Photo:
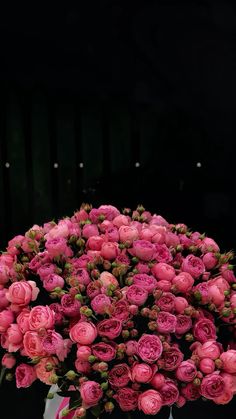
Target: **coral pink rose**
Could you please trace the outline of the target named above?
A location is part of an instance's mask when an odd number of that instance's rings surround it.
[[[133,276],[133,284],[141,287],[147,290],[150,295],[154,290],[156,288],[157,282],[155,278],[153,276],[145,274],[137,274]]]
[[[29,318],[29,325],[31,330],[48,329],[49,329],[53,328],[55,321],[55,315],[54,311],[51,310],[49,306],[42,306],[38,305],[38,306],[33,307],[30,313]]]
[[[167,380],[162,387],[161,386],[160,392],[162,399],[162,404],[165,405],[170,406],[176,402],[178,400],[179,396],[179,391],[177,387],[173,381]]]
[[[44,288],[49,292],[53,291],[56,287],[63,288],[64,286],[65,281],[64,280],[62,277],[56,274],[50,274],[44,279],[43,284]]]
[[[24,350],[27,356],[31,358],[42,356],[46,356],[46,352],[43,348],[42,343],[42,338],[39,337],[37,332],[33,331],[27,331],[24,336],[23,340]]]
[[[123,388],[121,388],[117,390],[116,394],[114,396],[115,399],[119,405],[120,409],[125,412],[136,410],[138,405],[138,400],[139,392],[127,387]]]
[[[155,372],[156,372],[154,368],[152,368],[152,366],[149,365],[144,363],[136,363],[132,366],[131,375],[131,380],[134,382],[142,383],[146,383],[150,382]],[[153,365],[153,367],[157,367],[156,368],[158,367]]]
[[[207,399],[213,400],[217,397],[219,397],[223,395],[225,391],[226,386],[223,377],[221,377],[217,372],[208,375],[203,378],[201,384],[200,391],[201,395]]]
[[[186,293],[190,291],[191,290],[194,283],[194,280],[190,273],[185,272],[181,272],[181,273],[173,278],[172,283],[177,291],[181,293]]]
[[[157,279],[162,280],[172,281],[175,275],[175,269],[171,266],[166,263],[161,262],[156,264],[152,267],[152,272],[155,276]]]
[[[16,324],[11,324],[7,330],[6,335],[8,347],[8,351],[11,352],[15,352],[19,350],[22,345],[23,335],[18,325]]]
[[[223,365],[222,369],[226,372],[232,374],[236,374],[236,350],[231,349],[225,352],[223,352],[220,356],[221,361],[222,359]]]
[[[23,364],[19,364],[16,368],[15,374],[16,378],[16,384],[17,388],[26,388],[31,386],[32,384],[36,379],[37,378],[36,375],[34,368],[28,364],[22,363]]]
[[[156,250],[155,245],[154,245],[148,241],[144,240],[137,240],[133,242],[132,254],[138,258],[144,261],[150,261],[153,259],[156,252]]]
[[[101,251],[101,255],[104,259],[109,260],[114,260],[118,255],[120,251],[117,243],[111,242],[105,242],[102,244]]]
[[[94,324],[90,322],[82,321],[80,321],[71,328],[70,333],[70,337],[72,341],[78,343],[82,345],[89,345],[94,342],[97,336],[97,330]]]
[[[143,305],[146,301],[148,297],[148,291],[142,287],[135,285],[131,285],[128,289],[127,294],[126,292],[126,297],[130,304],[134,304],[138,306]]]
[[[107,362],[111,361],[112,360],[116,357],[116,352],[115,345],[112,346],[111,344],[103,342],[99,342],[99,343],[93,345],[92,347],[92,351],[93,355],[97,357],[100,361]]]
[[[122,226],[119,229],[120,242],[131,244],[136,240],[139,238],[139,233],[135,226]]]
[[[95,313],[100,314],[105,314],[107,313],[109,308],[111,305],[111,299],[107,296],[104,294],[99,294],[92,299],[91,303],[91,307]]]
[[[138,409],[143,411],[145,415],[156,415],[160,410],[162,406],[162,398],[160,394],[160,393],[155,390],[148,390],[139,395],[138,400]]]
[[[215,340],[216,338],[216,330],[215,326],[211,320],[204,318],[202,318],[195,323],[193,329],[193,334],[195,338],[196,339],[200,342],[203,343],[207,341],[212,339]]]
[[[58,365],[58,361],[56,357],[43,357],[35,366],[35,370],[37,378],[42,382],[48,385],[51,385],[50,377],[54,374],[55,374],[57,365]],[[50,365],[50,371],[47,371],[47,365]]]
[[[0,333],[5,333],[10,325],[14,320],[14,315],[12,311],[10,310],[4,310],[0,312]]]
[[[92,381],[88,380],[81,384],[80,388],[80,392],[82,400],[86,406],[87,407],[96,406],[103,395],[103,392],[99,383]]]
[[[140,358],[145,362],[149,363],[153,363],[159,359],[161,355],[163,350],[161,341],[158,336],[154,335],[144,334],[139,340],[138,342],[137,353]]]
[[[116,388],[125,387],[128,383],[130,380],[130,369],[128,365],[124,363],[122,363],[114,366],[110,371],[108,376],[108,380],[111,386]]]
[[[183,382],[187,382],[186,383],[193,381],[197,374],[197,370],[195,365],[192,360],[187,360],[182,362],[181,362],[176,371],[176,375],[177,379]]]
[[[205,271],[205,267],[203,261],[199,258],[193,255],[188,255],[184,260],[182,264],[182,269],[183,271],[188,273],[195,279],[199,278],[204,272]]]
[[[97,324],[97,329],[99,336],[103,337],[107,337],[108,339],[112,340],[118,337],[120,334],[122,330],[122,324],[121,320],[114,318],[110,319],[104,320]]]
[[[176,316],[168,312],[162,311],[158,313],[157,320],[157,331],[162,334],[174,333],[176,328],[177,321]]]
[[[10,286],[7,293],[6,294],[7,299],[12,303],[13,308],[17,308],[17,309],[28,305],[31,301],[35,301],[38,295],[39,291],[40,290],[36,287],[36,283],[33,281],[23,281],[19,282],[16,282],[10,285]]]
[[[26,309],[23,309],[19,314],[16,319],[17,323],[18,324],[20,329],[23,334],[27,331],[30,330],[29,319],[30,314],[30,310]]]

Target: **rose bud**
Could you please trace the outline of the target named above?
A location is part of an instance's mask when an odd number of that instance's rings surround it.
[[[136,329],[132,329],[130,332],[130,336],[133,337],[139,336],[138,335],[138,330]]]
[[[6,353],[2,358],[1,362],[3,367],[8,368],[6,369],[10,369],[14,367],[16,363],[16,361],[15,357],[11,354]]]
[[[86,409],[82,407],[80,407],[75,410],[74,417],[75,419],[84,417],[86,414]]]
[[[112,411],[113,411],[115,407],[113,403],[111,402],[106,402],[104,406],[105,411],[108,413],[112,413]]]

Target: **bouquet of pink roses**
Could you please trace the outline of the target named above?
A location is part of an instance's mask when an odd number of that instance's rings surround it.
[[[234,257],[232,252],[222,253],[214,240],[198,232],[192,232],[183,224],[170,224],[159,215],[153,215],[140,206],[134,212],[125,208],[122,213],[112,205],[102,205],[97,209],[85,204],[70,218],[64,218],[57,223],[49,222],[42,226],[35,225],[23,236],[17,236],[9,241],[7,250],[0,255],[0,326],[1,346],[5,352],[2,361],[1,379],[16,379],[16,387],[29,387],[37,378],[47,385],[58,384],[58,395],[69,397],[70,403],[62,414],[78,418],[84,417],[89,409],[96,417],[119,408],[124,412],[141,411],[148,415],[156,415],[163,406],[183,406],[186,402],[200,398],[209,399],[218,404],[227,404],[236,392],[236,353],[234,340],[236,335],[236,280],[231,262]]]

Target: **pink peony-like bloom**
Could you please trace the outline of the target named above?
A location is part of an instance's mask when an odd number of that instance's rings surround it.
[[[155,245],[145,240],[137,240],[133,242],[132,254],[138,258],[144,261],[150,261],[153,259],[156,252],[156,250]]]
[[[104,242],[104,238],[103,238],[100,236],[90,236],[87,241],[86,246],[87,249],[93,250],[100,251]]]
[[[115,399],[119,405],[120,409],[125,412],[136,410],[138,406],[138,397],[140,393],[128,387],[124,387],[126,388],[119,388],[116,392],[114,396]]]
[[[152,365],[151,367],[150,365],[143,363],[136,363],[132,366],[131,373],[131,380],[134,382],[143,383],[147,383],[151,381],[157,369],[157,367],[157,366]],[[156,368],[152,368],[155,367],[156,367]]]
[[[27,364],[23,363],[20,363],[16,368],[15,374],[16,378],[16,384],[17,388],[25,388],[30,387],[37,377],[35,371],[33,367]]]
[[[14,319],[14,315],[12,311],[7,309],[0,312],[0,333],[5,333],[10,325],[13,323]]]
[[[209,340],[200,345],[196,348],[196,353],[200,359],[207,358],[211,358],[209,359],[215,360],[220,357],[220,353],[221,353],[219,345],[216,341],[212,340]]]
[[[111,316],[122,321],[123,321],[127,320],[130,316],[130,312],[129,309],[130,307],[128,303],[125,299],[121,299],[114,303],[112,305],[110,308],[110,312]]]
[[[20,349],[22,345],[23,335],[18,325],[16,324],[11,324],[7,330],[6,332],[6,336],[8,348],[9,353],[10,352],[16,352]]]
[[[212,339],[215,340],[216,338],[216,330],[215,326],[211,320],[204,318],[202,318],[195,323],[193,329],[193,334],[195,338],[196,339],[200,342],[203,343],[207,341]]]
[[[56,266],[52,263],[45,263],[37,268],[37,273],[42,281],[46,280],[50,275],[54,274],[56,270]]]
[[[170,347],[168,350],[164,351],[163,351],[161,359],[158,361],[158,365],[163,369],[167,371],[173,371],[177,369],[183,360],[184,356],[182,352],[176,347]]]
[[[159,392],[150,389],[140,394],[138,398],[138,409],[143,411],[145,415],[156,415],[160,410],[163,404],[162,402],[162,398]]]
[[[3,264],[0,264],[0,284],[4,285],[4,284],[8,283],[8,282],[10,278],[10,270],[8,266]]]
[[[103,271],[100,276],[99,279],[103,287],[107,289],[110,285],[112,285],[116,287],[118,287],[119,284],[117,280],[114,275],[113,276],[110,272],[104,271]]]
[[[199,247],[202,253],[213,252],[217,253],[221,250],[220,249],[216,242],[212,239],[208,237],[205,237],[201,242],[199,245]]]
[[[225,391],[226,386],[223,377],[221,376],[216,372],[213,373],[208,375],[203,378],[201,383],[200,390],[201,395],[207,399],[213,400],[217,397],[219,397],[223,395]]]
[[[198,399],[199,397],[200,399],[200,391],[199,386],[197,386],[192,383],[188,383],[187,385],[181,388],[181,393],[185,398],[186,400],[193,401]]]
[[[133,340],[130,340],[126,342],[126,354],[129,356],[136,355],[137,353],[137,348],[138,344],[137,341]]]
[[[97,357],[100,361],[107,362],[111,361],[111,360],[115,359],[116,355],[116,351],[115,346],[105,342],[99,342],[99,343],[92,345],[92,351],[93,355]]]
[[[135,268],[138,272],[140,274],[148,274],[150,273],[150,269],[147,263],[143,262],[144,263],[140,262],[135,266]]]
[[[179,392],[178,388],[175,384],[175,383],[170,380],[167,380],[161,388],[160,391],[159,389],[162,399],[162,404],[165,405],[170,406],[172,405],[178,400],[179,396]]]
[[[157,361],[160,357],[163,349],[161,341],[158,336],[154,335],[145,334],[139,339],[138,343],[137,352],[138,355],[143,361],[151,364]]]
[[[111,299],[107,296],[104,294],[100,294],[96,296],[91,300],[91,307],[95,313],[100,314],[105,314],[107,313],[109,308],[111,305]]]
[[[58,361],[56,357],[44,357],[40,359],[40,360],[35,366],[35,372],[38,379],[42,382],[48,385],[50,385],[53,383],[50,381],[50,377],[54,374],[55,374],[57,365],[58,365]],[[50,365],[50,371],[48,371],[47,366],[48,365]]]
[[[176,316],[168,312],[162,311],[158,313],[157,320],[157,331],[162,334],[174,333],[176,328],[177,321]]]
[[[11,284],[6,295],[7,299],[11,302],[12,306],[12,309],[17,309],[18,312],[19,308],[27,306],[31,301],[35,301],[38,295],[39,291],[34,281],[22,281],[20,282],[15,282]]]
[[[53,328],[55,321],[55,313],[51,310],[49,306],[42,306],[38,305],[38,306],[32,308],[32,309],[29,316],[29,325],[31,330],[49,329]]]
[[[103,395],[103,392],[101,388],[99,383],[92,381],[88,380],[88,381],[83,382],[80,387],[80,392],[82,400],[87,408],[88,407],[96,406]]]
[[[174,277],[172,281],[172,283],[177,291],[181,293],[187,293],[191,290],[194,283],[194,280],[190,273],[185,272],[181,272],[181,273]]]
[[[156,373],[153,377],[150,383],[152,387],[153,387],[157,390],[158,390],[163,386],[165,382],[165,378],[163,374],[159,373]]]
[[[172,293],[168,292],[164,292],[161,296],[156,302],[156,305],[163,311],[170,312],[174,311],[175,305],[175,300],[176,298]]]
[[[176,326],[176,330],[175,328],[176,334],[177,336],[181,336],[191,329],[192,326],[192,322],[191,317],[183,314],[178,314],[176,317],[177,321]]]
[[[58,256],[65,255],[68,248],[66,239],[62,237],[54,237],[56,238],[48,239],[45,244],[45,248],[47,249],[49,255],[52,259]]]
[[[210,358],[202,358],[200,361],[199,367],[202,373],[203,372],[205,374],[210,374],[214,372],[215,368],[215,362]]]
[[[43,284],[44,288],[49,292],[53,291],[56,287],[61,288],[65,287],[64,286],[65,281],[64,280],[62,277],[56,274],[50,274],[44,279]]]
[[[4,289],[0,289],[0,311],[4,309],[8,306],[9,306],[10,303],[6,297],[7,289],[3,288]]]
[[[227,351],[222,353],[220,356],[221,361],[223,362],[223,366],[222,368],[226,373],[235,374],[236,374],[236,350],[231,349]]]
[[[214,253],[210,252],[209,252],[205,254],[204,255],[202,259],[202,260],[204,264],[206,269],[209,270],[213,269],[217,264],[218,263],[218,259],[216,257]]]
[[[70,294],[64,294],[61,299],[61,307],[64,314],[69,317],[79,317],[80,315],[80,309],[81,305],[80,301],[76,299]]]
[[[20,252],[20,250],[19,250],[23,241],[25,237],[26,236],[18,235],[8,242],[7,253],[13,256],[18,255]]]
[[[81,361],[88,361],[89,356],[92,355],[92,351],[90,347],[89,346],[81,345],[77,345],[78,347],[76,355],[78,360]]]
[[[155,277],[159,280],[163,280],[172,281],[175,275],[175,269],[171,266],[166,263],[161,262],[156,264],[152,267],[152,272]]]
[[[108,376],[108,380],[111,386],[115,388],[125,387],[129,382],[130,380],[130,370],[129,366],[125,363],[121,363],[114,366],[110,371]]]
[[[167,263],[171,262],[173,258],[169,250],[165,244],[155,244],[156,251],[155,254],[155,260],[157,260],[157,262]]]
[[[128,289],[127,294],[126,292],[126,297],[129,302],[129,303],[134,304],[138,306],[143,305],[146,301],[148,297],[148,291],[142,287],[135,285],[131,285]]]
[[[139,238],[139,233],[136,227],[134,226],[124,226],[124,225],[119,228],[119,232],[120,240],[121,242],[131,244]]]
[[[16,321],[19,326],[20,329],[23,334],[27,333],[25,332],[29,330],[30,330],[29,319],[30,314],[30,310],[25,308],[25,309],[22,310],[17,317]]]
[[[155,278],[153,276],[145,274],[137,274],[133,276],[133,284],[141,287],[147,290],[150,295],[154,290],[156,288],[157,282]]]
[[[101,255],[104,259],[108,260],[112,260],[116,259],[116,258],[120,252],[119,248],[117,243],[111,242],[105,242],[102,244],[101,251]]]
[[[94,236],[99,236],[99,231],[97,225],[93,224],[85,224],[82,231],[82,236],[87,239]]]
[[[199,278],[204,272],[205,271],[205,267],[203,261],[199,258],[193,255],[188,255],[184,260],[182,264],[182,269],[183,271],[188,273],[195,279]]]
[[[98,323],[97,325],[97,329],[98,335],[102,337],[106,337],[111,340],[112,340],[118,337],[120,334],[122,330],[122,324],[121,320],[114,318],[111,319],[103,320]]]
[[[80,321],[73,326],[70,331],[70,337],[73,342],[78,343],[82,345],[89,345],[94,342],[97,336],[97,331],[96,327],[93,323],[85,321]]]
[[[186,308],[187,308],[189,304],[187,300],[183,297],[179,296],[176,296],[174,300],[174,305],[175,311],[179,314],[183,314],[185,309]]]
[[[44,356],[46,355],[46,351],[44,349],[42,345],[42,337],[41,339],[36,331],[27,331],[24,336],[23,341],[23,343],[25,354],[31,358],[37,357]]]
[[[42,345],[43,349],[47,352],[48,355],[53,355],[53,354],[57,355],[59,360],[62,361],[64,360],[64,342],[62,336],[54,330],[51,330],[47,332],[47,334],[43,337],[42,341]]]
[[[91,364],[87,361],[82,361],[78,359],[76,359],[75,363],[75,367],[78,373],[85,374],[87,375],[88,374],[91,372]]]
[[[178,380],[188,383],[193,381],[197,374],[197,370],[195,365],[192,360],[187,360],[182,362],[181,362],[176,371],[176,376]]]
[[[130,222],[130,217],[126,216],[127,215],[119,214],[121,215],[117,215],[113,220],[113,225],[119,228],[122,226],[128,226]]]

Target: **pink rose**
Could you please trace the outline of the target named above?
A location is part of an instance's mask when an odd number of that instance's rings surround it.
[[[217,264],[218,263],[218,259],[216,257],[214,253],[210,252],[209,252],[205,254],[202,259],[206,269],[209,270],[213,269]]]
[[[124,387],[129,383],[130,379],[130,369],[128,365],[124,363],[122,363],[114,366],[110,371],[108,376],[108,380],[112,387],[118,388],[123,387]]]
[[[185,397],[184,397],[180,395],[177,401],[176,402],[176,406],[179,408],[183,407],[186,403],[186,401]]]
[[[35,366],[35,370],[37,378],[42,382],[48,385],[51,385],[50,377],[56,372],[55,368],[57,367],[58,363],[58,361],[56,357],[43,357]],[[49,370],[51,371],[47,371],[47,365],[50,365],[52,369]]]
[[[43,282],[43,285],[45,289],[49,292],[53,291],[56,287],[63,288],[65,283],[63,278],[60,276],[56,274],[51,274],[45,278]]]
[[[215,368],[215,362],[210,358],[204,358],[200,360],[200,362],[199,367],[201,371],[205,374],[210,374],[214,372]]]
[[[200,394],[199,387],[195,385],[192,383],[188,383],[187,385],[181,388],[181,393],[185,398],[187,400],[192,401],[197,400],[200,396]]]
[[[139,392],[127,387],[123,388],[121,388],[117,390],[116,394],[114,396],[115,399],[119,405],[120,409],[125,412],[136,410],[138,405],[138,400]]]
[[[55,321],[55,313],[47,306],[42,306],[38,305],[38,306],[33,307],[30,313],[29,318],[29,325],[31,330],[49,329],[53,328]]]
[[[175,307],[175,311],[180,314],[183,314],[185,309],[186,308],[187,308],[189,304],[187,300],[184,297],[176,296],[174,302]]]
[[[122,323],[119,319],[113,318],[111,319],[103,320],[97,324],[97,329],[99,336],[103,337],[107,337],[108,339],[112,340],[118,337],[120,334],[122,330]]]
[[[200,359],[207,358],[211,358],[209,359],[215,360],[220,357],[220,351],[219,344],[213,340],[210,340],[203,343],[203,344],[198,346],[196,350],[196,353]]]
[[[199,258],[193,255],[188,255],[184,260],[182,264],[182,269],[183,271],[188,273],[195,279],[199,278],[204,272],[205,271],[205,267],[203,261]]]
[[[172,293],[168,292],[164,292],[162,296],[156,301],[156,305],[160,308],[160,310],[168,312],[172,312],[174,310],[175,306],[175,300],[176,298]]]
[[[111,344],[103,342],[99,342],[99,343],[93,345],[92,347],[92,351],[93,355],[97,357],[99,360],[104,362],[108,362],[112,360],[116,357],[116,351],[115,346],[112,346]]]
[[[8,266],[10,268],[14,267],[13,266],[14,260],[14,256],[11,255],[7,253],[4,254],[4,253],[0,255],[0,264]]]
[[[4,285],[5,284],[9,281],[10,277],[10,270],[8,266],[6,265],[0,264],[0,284]]]
[[[16,320],[22,333],[25,334],[26,332],[26,331],[30,330],[29,319],[30,314],[30,310],[26,309],[23,309],[18,315]]]
[[[165,242],[168,247],[175,247],[180,243],[180,239],[179,238],[176,234],[169,231],[167,231],[165,235]]]
[[[225,390],[225,383],[223,377],[221,377],[217,372],[208,375],[203,378],[201,384],[200,391],[201,395],[207,399],[213,400],[217,397],[219,397],[223,395]]]
[[[187,360],[182,362],[181,362],[176,371],[176,375],[177,379],[183,382],[187,382],[186,383],[193,381],[197,374],[197,370],[195,365],[192,360]]]
[[[33,367],[24,363],[22,363],[16,367],[15,375],[16,377],[16,384],[17,388],[25,388],[30,387],[37,377],[35,371]]]
[[[7,289],[3,288],[4,289],[0,289],[0,311],[4,309],[10,304],[7,298],[6,297]]]
[[[75,367],[78,373],[82,374],[86,374],[86,375],[90,373],[91,371],[91,364],[87,361],[82,361],[78,359],[76,359],[75,363]]]
[[[56,237],[46,241],[45,246],[46,250],[47,248],[48,253],[51,258],[56,258],[54,257],[60,256],[66,253],[67,248],[67,242],[65,238],[61,237]]]
[[[161,280],[157,282],[157,289],[159,289],[165,292],[169,292],[170,291],[172,287],[172,283],[169,281],[165,280]]]
[[[102,244],[101,251],[101,255],[104,259],[109,260],[114,260],[118,255],[120,251],[117,243],[111,242],[105,242]]]
[[[162,311],[158,313],[157,320],[157,331],[162,334],[174,333],[175,331],[176,326],[177,322],[176,316],[168,312]]]
[[[23,341],[24,348],[26,355],[32,358],[46,355],[46,351],[44,349],[42,345],[42,338],[40,338],[37,332],[33,331],[27,331],[24,336]]]
[[[199,247],[202,253],[213,252],[214,252],[218,253],[220,250],[219,246],[217,244],[213,239],[206,237],[205,237],[200,244]]]
[[[226,388],[224,392],[221,396],[215,397],[213,400],[214,403],[223,405],[227,404],[233,399],[234,393],[228,388]]]
[[[178,400],[179,396],[179,391],[177,387],[173,381],[167,380],[162,387],[161,386],[160,392],[162,399],[162,404],[165,405],[170,406],[172,405]]]
[[[228,283],[232,283],[236,282],[236,278],[234,273],[232,269],[228,269],[228,265],[226,264],[227,265],[222,265],[220,269],[221,274],[224,279],[227,280]]]
[[[129,356],[136,355],[137,353],[137,348],[138,344],[137,341],[132,340],[128,340],[130,341],[126,342],[126,354]]]
[[[4,310],[0,312],[0,333],[5,333],[10,325],[13,323],[14,319],[14,315],[12,311],[10,310]]]
[[[97,336],[97,330],[94,324],[89,322],[84,321],[80,321],[73,326],[70,331],[70,337],[72,341],[78,343],[82,345],[89,345],[94,342]]]
[[[8,351],[11,352],[15,352],[19,350],[22,345],[23,336],[18,325],[16,324],[11,324],[7,330],[6,335],[8,347]]]
[[[163,386],[165,382],[165,378],[163,374],[159,373],[156,373],[153,377],[150,383],[152,387],[153,387],[157,390],[158,390]]]
[[[100,386],[101,385],[94,381],[86,381],[80,385],[80,392],[82,400],[86,406],[87,407],[96,406],[103,395],[103,392]]]
[[[155,258],[158,262],[167,263],[171,262],[173,258],[169,250],[165,244],[155,244],[156,251],[155,254]]]
[[[235,374],[236,374],[236,350],[231,349],[225,352],[223,352],[220,356],[221,361],[222,359],[223,365],[223,369],[226,373]]]
[[[151,221],[150,220],[150,225],[156,224],[154,225],[164,226],[168,227],[169,225],[169,224],[162,216],[158,215],[153,215]]]
[[[49,230],[46,234],[45,237],[48,241],[48,239],[61,238],[67,238],[69,234],[69,229],[66,220],[62,220],[57,224],[59,225],[54,225],[51,229],[49,225]]]
[[[220,306],[223,302],[224,304],[225,297],[224,292],[220,290],[217,286],[218,285],[210,285],[209,283],[208,290],[208,296],[211,302],[217,306]]]
[[[172,281],[172,280],[175,276],[175,269],[171,266],[166,263],[161,262],[156,264],[152,267],[152,272],[158,280],[163,280]]]
[[[43,281],[49,276],[52,274],[54,274],[56,270],[56,266],[54,264],[50,263],[45,263],[37,269],[37,274],[41,277],[39,278]]]
[[[113,220],[114,227],[115,226],[119,228],[122,226],[128,226],[130,222],[130,217],[126,216],[127,215],[119,214],[121,215],[117,215]]]
[[[122,321],[123,321],[127,320],[130,316],[129,307],[130,309],[130,307],[127,301],[123,299],[122,299],[112,304],[112,305],[110,308],[110,312],[111,316]]]
[[[78,347],[76,355],[78,360],[81,361],[88,361],[89,356],[92,355],[92,351],[90,347],[88,346],[83,345],[81,346],[78,345]]]
[[[63,313],[61,305],[58,303],[53,303],[49,305],[49,306],[52,311],[54,311],[55,315],[55,325],[61,326],[63,322]]]
[[[143,305],[146,301],[148,297],[148,291],[145,289],[139,286],[135,285],[131,285],[128,289],[127,294],[126,292],[126,297],[130,304],[134,304],[138,306]]]
[[[87,287],[86,290],[87,295],[91,300],[97,296],[101,293],[101,284],[99,280],[95,280],[91,282],[90,282]]]
[[[215,340],[216,338],[216,330],[215,326],[211,320],[204,318],[202,318],[195,323],[193,329],[193,334],[196,340],[197,340],[202,343],[212,339]]]
[[[137,353],[140,358],[145,362],[150,363],[150,364],[156,362],[160,357],[162,353],[162,344],[158,336],[154,335],[144,334],[139,340],[138,342]]]
[[[135,267],[135,268],[138,272],[140,274],[148,274],[150,273],[150,269],[147,263],[143,263],[139,262]]]
[[[160,394],[160,393],[155,390],[148,390],[139,395],[138,400],[138,409],[143,411],[145,415],[156,415],[160,410],[162,406],[162,398]]]
[[[177,321],[176,328],[176,334],[177,336],[181,336],[191,329],[192,325],[192,322],[191,317],[183,314],[178,314],[176,317]]]
[[[90,236],[88,240],[87,239],[86,247],[87,249],[94,250],[98,251],[101,250],[102,246],[104,242],[104,239],[100,236]]]
[[[19,248],[21,247],[22,241],[23,241],[25,237],[21,235],[18,235],[13,238],[13,239],[8,242],[7,252],[11,255],[14,256],[14,255],[18,255],[20,252]]]
[[[15,365],[16,363],[16,359],[12,354],[8,353],[7,353],[3,355],[1,362],[2,366],[8,369],[12,369]]]
[[[142,383],[146,383],[150,382],[156,370],[149,365],[144,363],[136,363],[132,366],[131,375],[131,380],[134,382]],[[158,368],[155,365],[156,369]]]
[[[103,271],[100,276],[99,279],[99,281],[103,284],[101,285],[107,289],[110,285],[114,285],[116,288],[119,285],[117,280],[114,275],[106,271]]]
[[[153,259],[156,252],[156,250],[155,245],[154,245],[148,241],[144,240],[137,240],[133,242],[132,254],[138,258],[144,261],[150,261]]]
[[[173,278],[172,283],[177,291],[181,293],[186,293],[190,291],[194,283],[194,279],[193,278],[189,273],[185,272],[181,272],[181,273]]]
[[[51,330],[47,332],[47,334],[43,337],[42,341],[42,345],[43,349],[47,352],[48,355],[53,355],[53,354],[57,355],[58,359],[61,361],[65,360],[64,359],[64,342],[62,336],[54,330]]]
[[[76,278],[77,279],[79,284],[82,284],[87,286],[91,281],[90,275],[89,274],[87,270],[83,268],[75,268],[72,273],[72,276]]]
[[[104,239],[105,237],[106,241],[113,242],[118,242],[119,240],[119,233],[117,228],[113,226],[111,226],[107,228],[105,232]]]
[[[145,274],[137,274],[133,276],[133,284],[139,286],[144,289],[148,291],[149,294],[151,294],[154,290],[156,288],[157,282],[155,278],[153,276]]]
[[[163,369],[167,371],[172,371],[176,370],[183,360],[184,357],[182,352],[176,347],[170,347],[170,348],[162,353],[162,358],[158,361],[158,365]]]
[[[209,281],[207,282],[200,282],[193,288],[195,299],[196,297],[200,304],[207,304],[210,302],[209,287]]]
[[[111,305],[111,299],[107,296],[104,294],[99,294],[92,299],[91,303],[91,307],[94,312],[98,314],[104,314],[108,313],[109,308]]]
[[[119,230],[120,241],[124,243],[132,244],[133,242],[139,238],[139,233],[135,226],[124,226],[124,225],[120,227]]]
[[[69,317],[73,317],[80,316],[80,309],[81,305],[80,301],[76,299],[70,294],[64,294],[61,299],[61,304],[62,310],[65,315]]]
[[[10,285],[10,286],[7,293],[6,294],[7,299],[12,303],[13,308],[20,308],[28,305],[31,301],[35,301],[38,295],[39,291],[40,290],[36,287],[36,283],[33,281],[22,281],[20,282],[16,282]]]
[[[82,231],[82,236],[87,239],[94,236],[99,236],[99,232],[98,227],[94,224],[85,224]]]

